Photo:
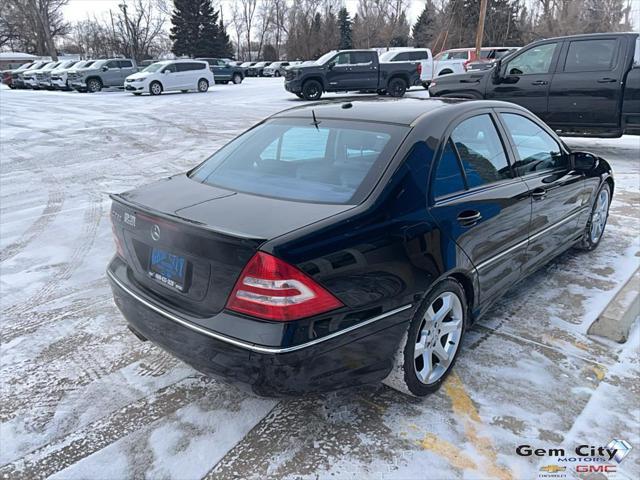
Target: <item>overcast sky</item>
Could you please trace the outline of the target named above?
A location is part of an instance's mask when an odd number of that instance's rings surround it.
[[[109,9],[117,10],[119,4],[127,0],[69,0],[68,5],[64,7],[63,12],[67,20],[73,22],[87,18],[87,16],[91,17],[95,14],[99,19],[104,14],[108,13]],[[410,0],[409,16],[410,23],[414,22],[424,6],[424,0]],[[634,22],[636,30],[640,27],[640,0],[631,0],[633,4]],[[355,14],[357,7],[357,0],[346,0],[345,3],[352,15]],[[214,0],[214,4],[222,3],[224,10],[223,14],[227,13],[232,0],[223,0],[220,2]],[[528,0],[528,3],[532,0]]]

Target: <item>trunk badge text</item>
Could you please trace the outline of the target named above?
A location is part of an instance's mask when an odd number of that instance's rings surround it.
[[[125,212],[124,215],[124,222],[129,225],[133,227],[137,226],[136,225],[136,216]]]
[[[156,224],[154,224],[151,229],[151,236],[154,241],[158,241],[160,238],[160,227]]]

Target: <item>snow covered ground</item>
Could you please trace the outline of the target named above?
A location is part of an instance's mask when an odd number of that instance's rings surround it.
[[[514,452],[519,444],[571,450],[580,444],[605,445],[617,437],[636,447],[618,468],[618,478],[640,477],[639,327],[625,346],[586,337],[587,327],[640,265],[640,136],[609,140],[568,139],[566,143],[610,158],[618,181],[606,235],[598,250],[589,254],[570,251],[515,288],[468,334],[455,373],[438,393],[424,400],[412,399],[381,385],[299,399],[278,400],[259,398],[205,377],[149,344],[140,342],[130,334],[112,301],[103,271],[114,249],[108,215],[110,192],[120,192],[187,169],[261,118],[302,101],[284,91],[281,79],[248,78],[242,85],[215,86],[206,94],[166,94],[159,97],[136,97],[117,91],[94,94],[0,90],[0,264],[1,322],[0,474],[1,478],[113,479],[128,478],[294,478],[503,479],[538,478],[540,468],[553,462],[543,457],[521,457]],[[415,89],[409,96],[426,96],[426,91]],[[576,476],[573,464],[564,473]]]

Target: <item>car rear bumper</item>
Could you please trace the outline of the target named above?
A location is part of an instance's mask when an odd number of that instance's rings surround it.
[[[116,304],[132,329],[138,336],[148,340],[205,374],[248,385],[257,394],[270,396],[293,395],[330,390],[380,381],[389,373],[397,347],[412,315],[412,305],[406,305],[369,319],[353,327],[343,329],[305,343],[291,346],[269,346],[253,343],[241,338],[227,336],[202,327],[177,315],[158,303],[128,280],[125,263],[116,258],[110,265],[107,273]],[[266,322],[255,320],[256,328],[281,328],[278,322]],[[222,312],[229,320],[240,319],[226,312]]]

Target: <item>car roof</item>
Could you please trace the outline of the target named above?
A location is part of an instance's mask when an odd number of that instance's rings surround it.
[[[526,110],[512,103],[489,100],[469,100],[449,98],[428,98],[374,99],[346,100],[314,103],[288,109],[274,115],[269,118],[298,118],[305,117],[312,118],[314,114],[317,119],[338,119],[398,124],[410,126],[420,120],[425,119],[433,113],[456,116],[463,113],[484,108],[506,107]]]

